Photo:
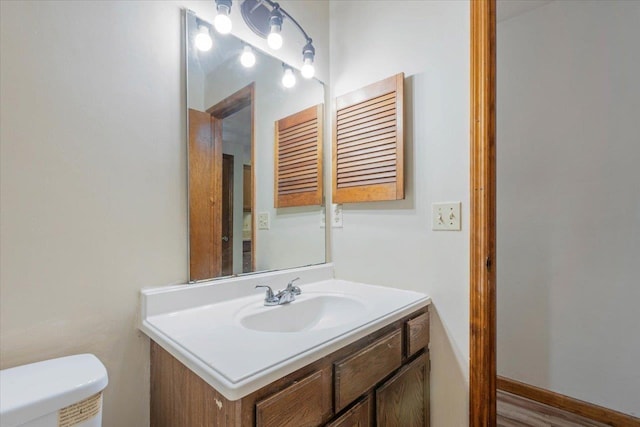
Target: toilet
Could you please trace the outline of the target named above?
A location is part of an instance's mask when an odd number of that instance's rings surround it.
[[[109,382],[106,369],[99,359],[91,354],[80,354],[30,364],[7,369],[0,371],[0,427],[100,427],[102,423],[102,392]]]

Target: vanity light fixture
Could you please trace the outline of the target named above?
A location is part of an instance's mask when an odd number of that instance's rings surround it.
[[[256,57],[251,47],[247,45],[245,45],[243,49],[243,52],[240,57],[240,61],[242,65],[246,68],[250,68],[254,66],[256,62]]]
[[[232,29],[232,22],[229,15],[230,15],[232,3],[232,0],[216,0],[216,4],[217,14],[214,19],[214,26],[217,32],[221,34],[229,34]]]
[[[283,15],[279,11],[279,7],[277,7],[272,10],[269,20],[270,31],[267,40],[269,47],[275,50],[279,50],[283,44],[283,39],[281,33],[283,19]]]
[[[198,33],[195,37],[195,46],[201,51],[209,51],[213,44],[213,42],[209,32],[209,28],[205,25],[200,25],[199,28]]]
[[[310,78],[314,76],[315,72],[314,65],[315,50],[312,40],[299,23],[284,9],[277,3],[271,0],[244,0],[241,5],[241,13],[244,20],[248,27],[255,33],[261,37],[267,39],[267,43],[271,49],[277,50],[281,48],[284,42],[282,32],[283,21],[287,20],[293,24],[299,31],[303,35],[305,42],[302,52],[303,56],[303,63],[301,70],[303,77]]]
[[[284,73],[283,74],[282,81],[282,85],[286,88],[292,88],[296,83],[296,78],[292,68],[289,66],[285,64],[283,64]]]
[[[301,69],[301,73],[304,78],[309,79],[313,77],[315,73],[315,69],[313,63],[314,62],[315,50],[311,42],[308,42],[303,49],[303,64]]]

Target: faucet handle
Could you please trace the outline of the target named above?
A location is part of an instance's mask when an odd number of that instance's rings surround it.
[[[255,287],[256,289],[261,288],[266,288],[266,293],[265,298],[266,300],[271,299],[274,297],[273,291],[271,287],[267,285],[256,285]]]
[[[301,293],[301,289],[297,286],[294,285],[294,282],[301,279],[298,277],[293,279],[288,283],[287,288],[288,291],[293,293],[296,295],[300,295]]]

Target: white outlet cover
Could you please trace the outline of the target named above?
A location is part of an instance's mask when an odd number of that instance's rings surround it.
[[[270,222],[269,213],[267,212],[260,212],[262,213],[258,213],[257,221],[258,225],[258,229],[263,230],[269,230],[270,228]]]
[[[335,228],[342,228],[343,226],[343,212],[342,205],[340,204],[332,204],[332,215],[331,213],[332,227]]]
[[[461,230],[461,202],[444,202],[440,203],[434,203],[432,206],[432,229],[437,230],[456,231]]]

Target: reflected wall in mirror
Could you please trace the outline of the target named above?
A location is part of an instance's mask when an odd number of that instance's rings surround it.
[[[253,272],[274,270],[325,263],[325,229],[321,227],[323,216],[322,196],[315,205],[280,208],[274,207],[275,124],[280,120],[313,107],[321,111],[324,98],[324,85],[316,79],[304,79],[295,70],[296,84],[289,88],[283,86],[284,63],[250,46],[231,35],[218,35],[210,24],[186,10],[186,47],[188,127],[189,237],[190,281],[195,281]],[[200,50],[194,44],[201,27],[207,28],[213,41],[209,50]],[[255,65],[247,67],[241,63],[242,53],[250,49],[255,56]],[[317,164],[321,172],[321,139]],[[318,127],[322,129],[322,117],[318,117]],[[299,156],[308,160],[308,155]]]

